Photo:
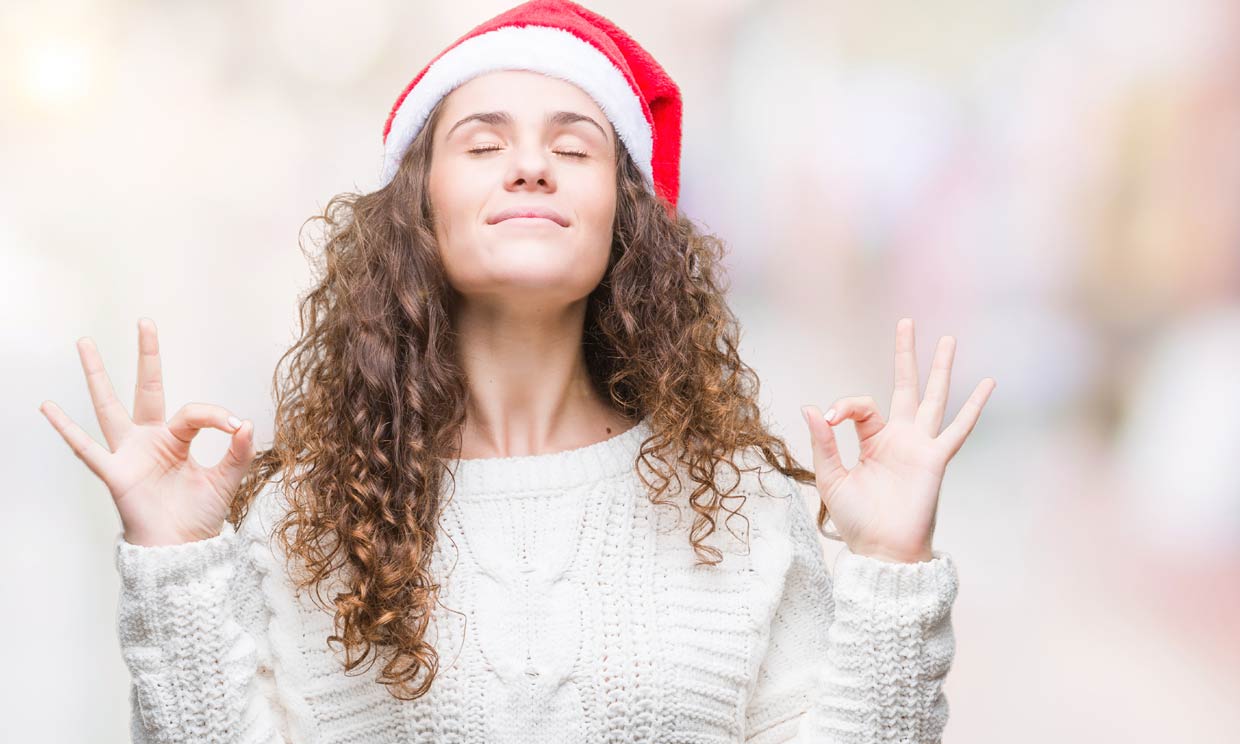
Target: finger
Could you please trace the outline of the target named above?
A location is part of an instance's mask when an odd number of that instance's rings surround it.
[[[139,349],[138,360],[138,376],[135,394],[133,421],[136,424],[162,424],[165,419],[165,401],[157,332],[154,322],[147,318],[141,318],[138,322]]]
[[[913,421],[920,401],[919,382],[919,374],[915,353],[914,327],[912,318],[902,318],[897,324],[895,360],[894,388],[890,416],[893,421],[900,420]]]
[[[232,435],[229,448],[220,461],[213,469],[223,492],[231,494],[235,492],[244,478],[255,456],[254,437],[254,424],[246,419]]]
[[[859,439],[863,441],[877,434],[886,425],[872,396],[855,396],[838,399],[827,413],[835,411],[828,422],[834,426],[847,419],[852,419]]]
[[[825,422],[821,411],[815,406],[804,406],[802,411],[811,435],[813,461],[817,485],[821,493],[831,493],[836,483],[848,475],[848,471],[842,463],[832,428]]]
[[[241,423],[228,409],[218,405],[201,403],[188,403],[178,410],[168,422],[169,430],[174,437],[188,447],[195,436],[204,428],[213,428],[232,434],[238,429]]]
[[[71,448],[76,456],[84,462],[90,470],[106,483],[108,479],[105,475],[108,459],[111,453],[96,441],[67,415],[58,405],[51,401],[44,401],[39,409]]]
[[[928,378],[924,397],[917,411],[916,424],[918,428],[928,433],[932,437],[936,437],[939,433],[945,413],[950,384],[950,376],[956,343],[954,337],[948,336],[940,338]]]
[[[953,421],[937,438],[947,449],[945,460],[950,460],[956,453],[974,427],[980,415],[982,408],[996,386],[996,382],[991,378],[985,378],[974,390]]]
[[[117,397],[104,367],[102,360],[92,339],[84,336],[77,344],[83,370],[85,374],[88,388],[101,429],[111,451],[115,451],[132,425],[129,415]]]

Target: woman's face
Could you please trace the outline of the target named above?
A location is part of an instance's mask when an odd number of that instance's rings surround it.
[[[470,302],[498,303],[509,307],[547,309],[548,305],[566,305],[587,296],[599,283],[608,263],[616,205],[616,135],[605,115],[589,95],[569,82],[534,72],[513,70],[488,73],[466,82],[447,96],[434,132],[428,185],[439,249],[450,283]],[[517,218],[497,220],[505,210],[552,210],[558,218]]]

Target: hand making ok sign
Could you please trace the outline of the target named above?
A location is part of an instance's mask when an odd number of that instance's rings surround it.
[[[895,375],[890,421],[884,422],[871,396],[837,398],[825,417],[814,405],[802,409],[811,432],[817,489],[837,528],[852,553],[894,562],[917,562],[933,559],[931,546],[941,485],[945,468],[974,427],[996,383],[992,377],[981,380],[950,425],[941,432],[956,341],[951,336],[940,338],[927,382],[925,399],[921,398],[912,318],[903,318],[896,324]],[[832,426],[852,418],[861,445],[857,463],[850,469],[842,465]]]
[[[164,390],[156,326],[148,319],[139,319],[138,375],[132,417],[117,397],[92,338],[79,339],[77,346],[91,399],[107,446],[100,445],[52,401],[44,401],[39,408],[81,461],[107,485],[120,516],[126,541],[141,546],[177,545],[218,535],[229,512],[232,498],[255,455],[252,422],[236,419],[225,407],[204,403],[188,403],[165,422]],[[230,448],[220,462],[210,468],[199,464],[190,454],[191,439],[208,427],[231,434]]]

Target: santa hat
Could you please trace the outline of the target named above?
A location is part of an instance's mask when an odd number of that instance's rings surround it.
[[[673,209],[678,199],[682,104],[678,85],[645,49],[608,19],[568,0],[530,0],[486,21],[451,44],[414,77],[395,102],[383,129],[382,187],[393,179],[405,152],[438,101],[460,85],[486,72],[515,69],[535,71],[571,82],[589,94],[603,111],[646,179],[648,189],[667,200]]]

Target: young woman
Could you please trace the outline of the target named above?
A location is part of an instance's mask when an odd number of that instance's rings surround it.
[[[985,379],[953,422],[941,432],[954,343],[943,338],[922,400],[910,320],[897,324],[895,392],[887,422],[869,397],[840,398],[826,416],[807,406],[815,470],[802,469],[761,422],[756,379],[737,354],[738,329],[718,283],[721,245],[677,212],[680,92],[656,61],[609,21],[571,2],[534,0],[486,22],[436,57],[400,96],[385,126],[383,184],[374,193],[333,198],[322,218],[329,228],[322,281],[302,300],[303,335],[281,361],[274,443],[256,453],[252,424],[215,405],[190,403],[166,419],[154,323],[139,321],[139,379],[131,418],[116,397],[92,342],[78,345],[107,449],[47,402],[41,409],[77,454],[107,484],[124,525],[115,547],[121,581],[119,637],[131,675],[132,735],[135,741],[326,742],[740,742],[938,741],[949,711],[941,688],[955,651],[949,610],[958,591],[955,564],[930,544],[943,470],[974,426],[994,381]],[[202,467],[189,456],[191,438],[206,427],[231,433],[230,450],[215,467]],[[831,427],[848,418],[861,438],[861,460],[849,470],[840,461]],[[831,574],[818,541],[829,516],[846,544]],[[802,499],[799,483],[814,484],[821,499],[816,521]]]

